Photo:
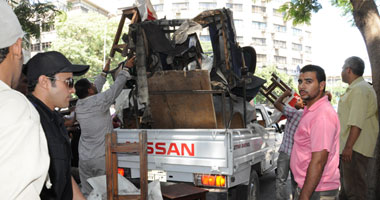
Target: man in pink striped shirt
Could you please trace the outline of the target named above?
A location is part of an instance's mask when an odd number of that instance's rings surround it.
[[[325,92],[326,78],[324,71],[321,67],[313,65],[306,65],[301,71],[298,82],[298,87],[301,98],[307,103],[297,129],[294,136],[294,143],[291,156],[291,169],[298,186],[294,199],[306,200],[313,199],[337,199],[340,184],[339,163],[339,138],[340,126],[337,114],[328,100],[328,97],[324,95]]]

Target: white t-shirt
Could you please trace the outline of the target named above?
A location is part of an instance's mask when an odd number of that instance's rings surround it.
[[[48,152],[48,148],[46,138],[40,123],[40,118],[38,113],[34,107],[24,95],[12,89],[6,84],[0,80],[0,199],[40,199],[39,195],[47,177],[50,159]]]

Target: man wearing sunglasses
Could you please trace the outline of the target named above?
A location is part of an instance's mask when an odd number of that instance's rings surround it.
[[[55,109],[68,107],[71,96],[75,91],[73,87],[74,83],[72,76],[79,76],[83,74],[88,70],[89,66],[85,65],[72,65],[65,56],[60,53],[52,50],[51,52],[39,53],[29,60],[27,64],[27,71],[29,95],[28,97],[39,113],[42,126],[44,130],[48,145],[50,160],[49,174],[52,185],[50,188],[44,187],[41,193],[41,199],[85,199],[81,193],[78,186],[72,177],[70,172],[71,166],[71,148],[68,133],[64,125],[64,121],[62,117]]]
[[[22,44],[24,33],[16,16],[6,1],[0,1],[0,102],[0,177],[0,199],[39,199],[39,195],[47,176],[49,160],[48,148],[44,132],[40,124],[39,116],[37,111],[24,95],[14,90],[18,83],[23,63]]]

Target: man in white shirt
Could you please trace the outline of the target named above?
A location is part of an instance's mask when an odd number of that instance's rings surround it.
[[[89,82],[87,79],[80,79],[75,85],[76,93],[79,99],[76,104],[76,118],[80,125],[81,129],[81,134],[78,147],[79,153],[79,171],[82,187],[82,191],[84,195],[88,195],[92,190],[87,181],[88,178],[105,175],[105,134],[113,132],[112,119],[111,121],[110,107],[121,92],[127,80],[131,79],[128,68],[132,67],[133,65],[134,58],[127,61],[120,72],[119,72],[113,85],[106,91],[101,91],[106,80],[106,76],[108,72],[108,67],[104,69],[102,73],[95,79],[94,83]]]
[[[40,118],[38,113],[34,107],[23,94],[12,89],[16,87],[19,81],[23,61],[23,57],[21,44],[24,33],[17,18],[8,4],[4,1],[0,1],[0,98],[0,173],[0,195],[1,199],[40,199],[39,195],[47,177],[49,162],[49,157],[47,143],[43,130],[40,124]]]

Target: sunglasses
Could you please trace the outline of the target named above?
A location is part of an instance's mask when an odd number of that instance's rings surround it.
[[[55,77],[47,77],[51,80],[61,81],[65,83],[66,83],[66,84],[69,88],[73,88],[74,86],[74,79],[70,77],[70,78],[63,80],[58,79]]]

